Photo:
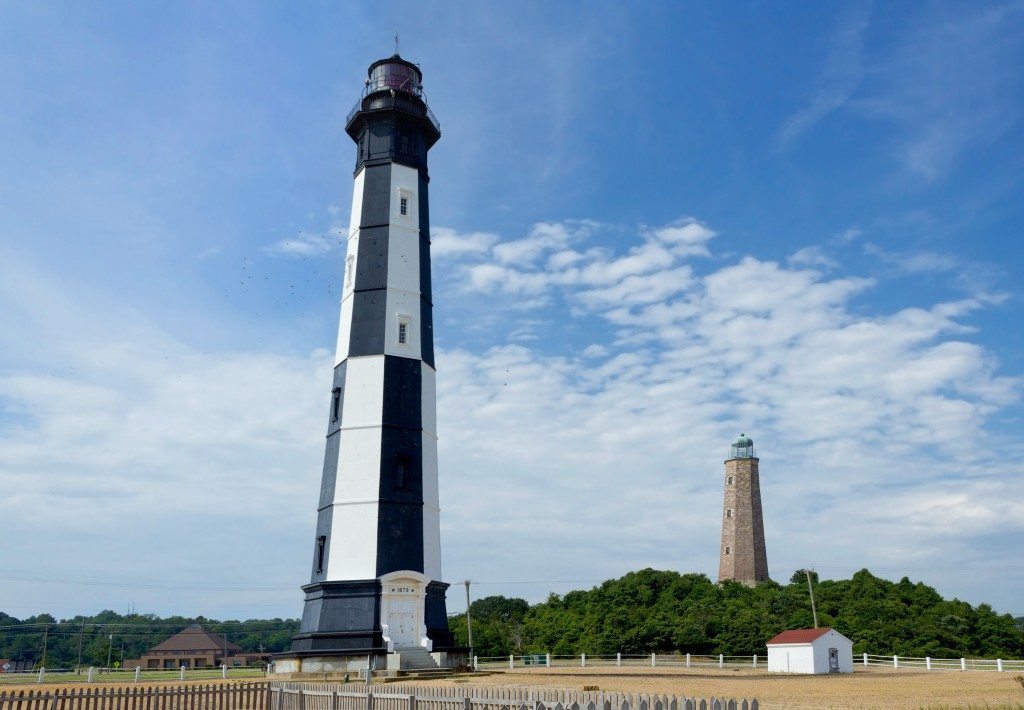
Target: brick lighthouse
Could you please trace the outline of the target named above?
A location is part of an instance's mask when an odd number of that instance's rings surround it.
[[[732,444],[729,459],[725,461],[723,518],[718,581],[733,580],[751,586],[768,580],[768,572],[759,480],[759,460],[756,456],[752,439],[742,433]]]
[[[427,165],[428,150],[440,139],[440,127],[424,98],[420,68],[397,55],[370,64],[363,93],[346,120],[346,131],[356,145],[353,198],[344,269],[340,322],[327,425],[326,450],[312,551],[311,582],[303,587],[305,604],[299,633],[293,639],[292,648],[275,659],[276,673],[347,671],[371,667],[394,670],[464,665],[466,649],[456,649],[448,627],[445,596],[448,585],[441,581],[441,566]]]

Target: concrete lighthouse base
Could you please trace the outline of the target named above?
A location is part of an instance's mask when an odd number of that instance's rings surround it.
[[[391,677],[410,674],[421,674],[468,671],[471,667],[468,650],[435,652],[428,654],[432,661],[429,667],[414,666],[408,665],[408,652],[399,651],[378,656],[370,654],[360,656],[304,655],[287,652],[275,656],[268,678],[280,680],[341,680],[345,678],[365,677],[364,673],[369,668],[375,677]]]
[[[353,675],[369,669],[379,673],[420,672],[460,669],[469,666],[468,649],[455,647],[453,636],[448,628],[444,602],[447,584],[431,580],[416,571],[403,570],[369,580],[323,581],[303,586],[306,598],[300,631],[293,639],[292,650],[274,655],[272,672],[275,677],[301,677],[311,673],[321,679],[331,676]]]

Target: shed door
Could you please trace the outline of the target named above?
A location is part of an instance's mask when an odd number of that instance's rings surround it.
[[[829,648],[829,673],[837,673],[840,671],[839,666],[839,662],[838,649],[834,648]]]

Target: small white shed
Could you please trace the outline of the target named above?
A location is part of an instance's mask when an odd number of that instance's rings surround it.
[[[775,672],[810,674],[853,673],[852,641],[833,629],[832,628],[804,629],[784,631],[767,642],[768,658],[768,670]]]

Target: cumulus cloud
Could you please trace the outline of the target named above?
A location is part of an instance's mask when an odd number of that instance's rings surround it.
[[[799,250],[787,258],[788,263],[795,266],[816,267],[824,269],[833,269],[839,266],[837,261],[827,255],[826,251],[821,246],[809,246]]]
[[[929,569],[928,580],[962,595],[987,598],[984,586],[966,584],[940,551],[951,534],[939,524],[922,525],[925,515],[958,517],[968,505],[972,524],[957,537],[959,566],[993,564],[983,536],[995,534],[1024,539],[1024,515],[1004,500],[1024,492],[1020,475],[992,474],[991,415],[1019,399],[1021,381],[1000,375],[990,353],[968,339],[974,331],[966,319],[992,301],[981,297],[866,315],[857,298],[876,287],[875,280],[854,275],[828,276],[842,265],[814,248],[799,251],[783,264],[749,256],[701,273],[682,256],[658,257],[657,230],[639,230],[635,244],[617,252],[579,239],[572,244],[577,258],[552,267],[543,249],[514,265],[497,258],[461,271],[466,288],[499,298],[529,285],[533,292],[557,292],[570,302],[576,318],[601,317],[613,327],[599,343],[591,340],[576,354],[554,356],[538,346],[515,343],[478,353],[460,349],[444,353],[440,394],[441,419],[450,424],[442,444],[452,508],[478,512],[480,519],[455,513],[497,560],[516,560],[525,577],[558,579],[585,557],[603,576],[644,564],[715,572],[721,461],[730,440],[741,430],[753,433],[762,452],[771,567],[777,577],[812,562],[839,575],[867,565],[895,572],[912,547],[915,569]],[[559,548],[522,560],[516,551],[532,534],[520,532],[531,521],[559,540]],[[514,515],[496,520],[483,512],[484,501],[507,501]],[[843,520],[826,556],[817,545],[821,529]],[[917,501],[925,495],[936,504],[900,510],[894,501]],[[882,535],[895,543],[869,549],[860,541]],[[504,562],[495,562],[491,575],[500,576]]]
[[[1001,374],[992,354],[973,340],[972,315],[993,302],[979,297],[871,312],[858,300],[877,286],[872,279],[824,270],[800,257],[779,263],[750,256],[725,262],[709,259],[712,228],[686,219],[663,227],[626,231],[593,222],[547,223],[508,243],[482,237],[438,260],[437,276],[474,298],[452,300],[439,325],[447,345],[437,352],[443,541],[447,579],[475,579],[486,593],[521,594],[533,599],[580,584],[486,585],[486,581],[596,580],[646,566],[716,573],[722,460],[738,432],[752,433],[761,457],[770,568],[777,580],[808,564],[836,576],[867,566],[901,576],[911,566],[946,593],[1009,604],[984,577],[956,571],[1006,563],[989,536],[1011,545],[1024,541],[1024,468],[1024,448],[1017,439],[995,441],[992,417],[1019,399],[1020,380]],[[0,273],[0,343],[43,342],[50,360],[11,367],[0,378],[0,487],[0,517],[27,535],[4,561],[11,569],[34,570],[41,551],[67,571],[125,577],[118,562],[92,553],[115,544],[139,576],[214,579],[226,586],[296,586],[304,581],[320,471],[330,359],[327,353],[202,352],[154,324],[64,297],[59,282],[31,279],[13,268]],[[196,592],[187,603],[193,612],[222,607],[277,614],[298,612],[300,593],[287,589],[231,599]],[[224,540],[259,546],[262,563],[256,582],[249,563],[224,561]],[[144,596],[151,608],[181,610],[182,594],[155,591]],[[489,316],[460,331],[460,309],[481,306]],[[1023,570],[1003,575],[1007,590],[1024,583]],[[508,295],[532,295],[511,314]],[[50,368],[51,363],[74,363],[74,371]]]
[[[148,610],[229,615],[262,613],[272,607],[291,616],[299,611],[292,588],[306,572],[304,555],[313,524],[308,511],[315,503],[331,357],[325,350],[299,355],[252,351],[203,352],[122,305],[66,292],[61,282],[13,260],[0,267],[0,301],[6,305],[0,323],[0,347],[6,355],[0,378],[0,486],[5,492],[0,508],[12,544],[4,547],[4,567],[10,575],[53,573],[72,579],[99,577],[105,583],[191,584],[245,589],[275,587],[281,591],[240,592],[237,600],[216,592],[124,592],[101,586],[75,587],[73,612],[110,608],[111,600],[136,600]],[[7,582],[4,608],[64,609],[69,605],[68,586]],[[258,572],[248,566],[249,554],[223,554],[232,547],[259,548],[264,565]]]
[[[435,258],[443,258],[451,256],[460,256],[468,254],[484,254],[498,241],[498,236],[490,233],[476,232],[461,234],[452,229],[443,227],[436,227],[431,230],[431,256]]]
[[[583,245],[598,232],[611,232],[615,229],[591,220],[581,220],[563,223],[537,223],[525,238],[498,243],[476,263],[463,266],[464,284],[469,290],[487,293],[503,292],[511,294],[537,296],[554,288],[567,287],[574,289],[580,301],[589,305],[606,304],[644,304],[662,300],[687,288],[691,280],[691,268],[681,262],[687,257],[708,256],[707,244],[716,233],[694,219],[687,218],[655,229],[641,229],[640,242],[620,255],[608,247]]]

